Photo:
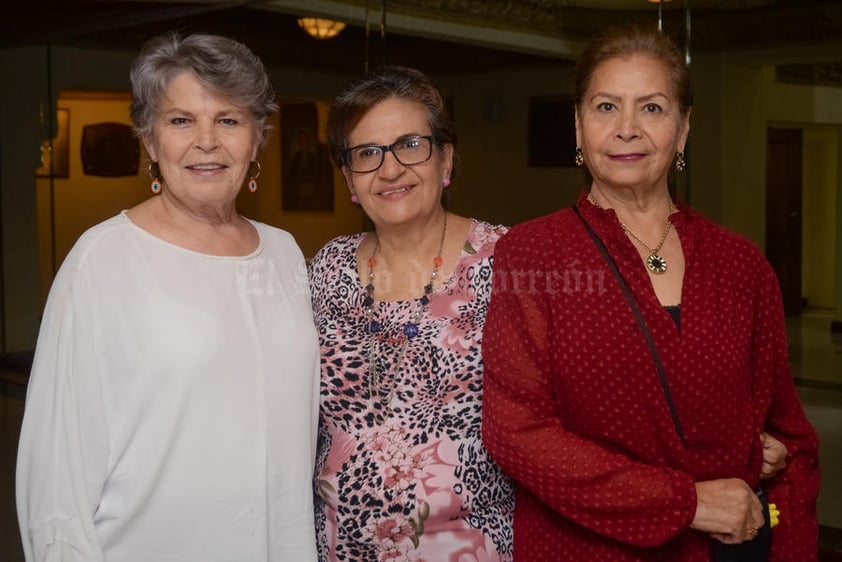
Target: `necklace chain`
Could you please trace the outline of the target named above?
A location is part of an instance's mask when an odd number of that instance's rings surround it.
[[[628,228],[628,226],[621,222],[621,226],[623,230],[651,254],[657,254],[660,250],[665,242],[672,226],[672,222],[668,220],[667,225],[662,235],[658,244],[655,248],[651,248]]]
[[[632,231],[626,224],[620,221],[620,225],[624,232],[645,249],[650,254],[646,259],[646,266],[649,271],[656,274],[662,274],[667,271],[668,265],[666,260],[659,253],[667,238],[672,227],[672,223],[668,216],[666,226],[656,247],[652,248]],[[604,209],[596,200],[592,192],[588,196],[589,201],[598,208]],[[669,210],[671,215],[675,210],[675,206],[671,198],[669,200]]]
[[[419,325],[428,304],[443,261],[442,255],[447,234],[447,214],[445,214],[440,242],[437,254],[433,260],[433,267],[429,282],[423,287],[423,295],[417,299],[417,307],[407,322],[402,325],[400,333],[396,336],[383,336],[383,323],[376,319],[374,293],[374,270],[377,264],[376,256],[380,248],[379,239],[376,239],[375,246],[367,261],[368,269],[368,282],[365,288],[366,295],[363,302],[365,321],[364,331],[369,335],[369,344],[367,353],[369,398],[372,402],[378,402],[382,409],[388,410],[391,403],[409,343],[419,332]],[[398,354],[392,369],[392,374],[387,387],[383,387],[383,380],[387,375],[378,371],[377,360],[381,346],[384,343],[399,344]]]

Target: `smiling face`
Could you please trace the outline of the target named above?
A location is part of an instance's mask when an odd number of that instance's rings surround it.
[[[172,79],[158,108],[151,134],[143,139],[151,160],[158,162],[164,187],[161,197],[192,207],[211,205],[221,207],[232,206],[248,172],[251,160],[255,160],[259,142],[259,135],[249,111],[211,93],[191,72],[185,71]]]
[[[612,189],[667,189],[667,177],[676,152],[683,151],[689,130],[689,113],[683,116],[665,67],[658,59],[643,55],[607,59],[596,68],[591,78],[588,89],[576,112],[576,135],[595,186]]]
[[[362,207],[377,226],[390,225],[404,225],[416,220],[423,221],[441,210],[441,198],[444,179],[450,177],[453,150],[452,145],[446,144],[442,150],[434,144],[431,157],[425,162],[410,166],[403,165],[396,160],[392,152],[386,152],[381,167],[372,172],[358,173],[350,171],[347,165],[342,170],[351,193],[357,196]],[[422,136],[431,134],[427,112],[422,104],[398,98],[389,98],[373,106],[362,118],[347,137],[347,147],[353,147],[361,145],[391,145],[400,139],[416,135]]]

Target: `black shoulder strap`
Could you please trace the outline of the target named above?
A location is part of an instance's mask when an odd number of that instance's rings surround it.
[[[576,205],[571,208],[584,226],[600,252],[618,283],[636,319],[639,328],[650,350],[673,423],[679,438],[684,445],[685,441],[684,434],[670,390],[664,367],[659,354],[652,335],[643,317],[632,291],[621,274],[614,260],[601,240],[581,214]]]

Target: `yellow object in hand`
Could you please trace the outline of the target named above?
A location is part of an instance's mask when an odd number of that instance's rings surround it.
[[[779,520],[780,512],[774,503],[769,503],[770,528],[774,528],[775,526],[779,524]]]

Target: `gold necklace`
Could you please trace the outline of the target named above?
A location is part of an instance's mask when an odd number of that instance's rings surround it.
[[[666,272],[668,268],[667,260],[659,254],[660,251],[665,242],[672,227],[672,223],[668,216],[666,226],[658,244],[654,249],[650,247],[636,235],[620,220],[620,224],[625,233],[644,248],[650,254],[646,259],[646,266],[649,271],[655,274],[662,274]],[[588,197],[590,202],[599,209],[604,209],[596,200],[591,192]],[[670,197],[669,202],[670,215],[675,211],[675,205]]]
[[[373,251],[367,261],[368,269],[368,283],[365,288],[366,295],[363,302],[365,321],[364,331],[370,336],[367,356],[368,368],[369,399],[377,404],[388,413],[409,341],[418,335],[420,322],[428,304],[443,261],[442,255],[447,231],[447,214],[445,214],[441,238],[437,254],[433,260],[433,268],[429,281],[423,288],[424,293],[417,301],[418,306],[408,321],[402,325],[400,333],[396,336],[384,336],[383,331],[383,324],[375,318],[374,301],[374,269],[377,263],[376,256],[379,249],[379,239],[377,239]],[[400,345],[397,358],[392,369],[392,375],[388,382],[388,386],[383,386],[383,380],[387,375],[377,370],[377,358],[383,342]]]

